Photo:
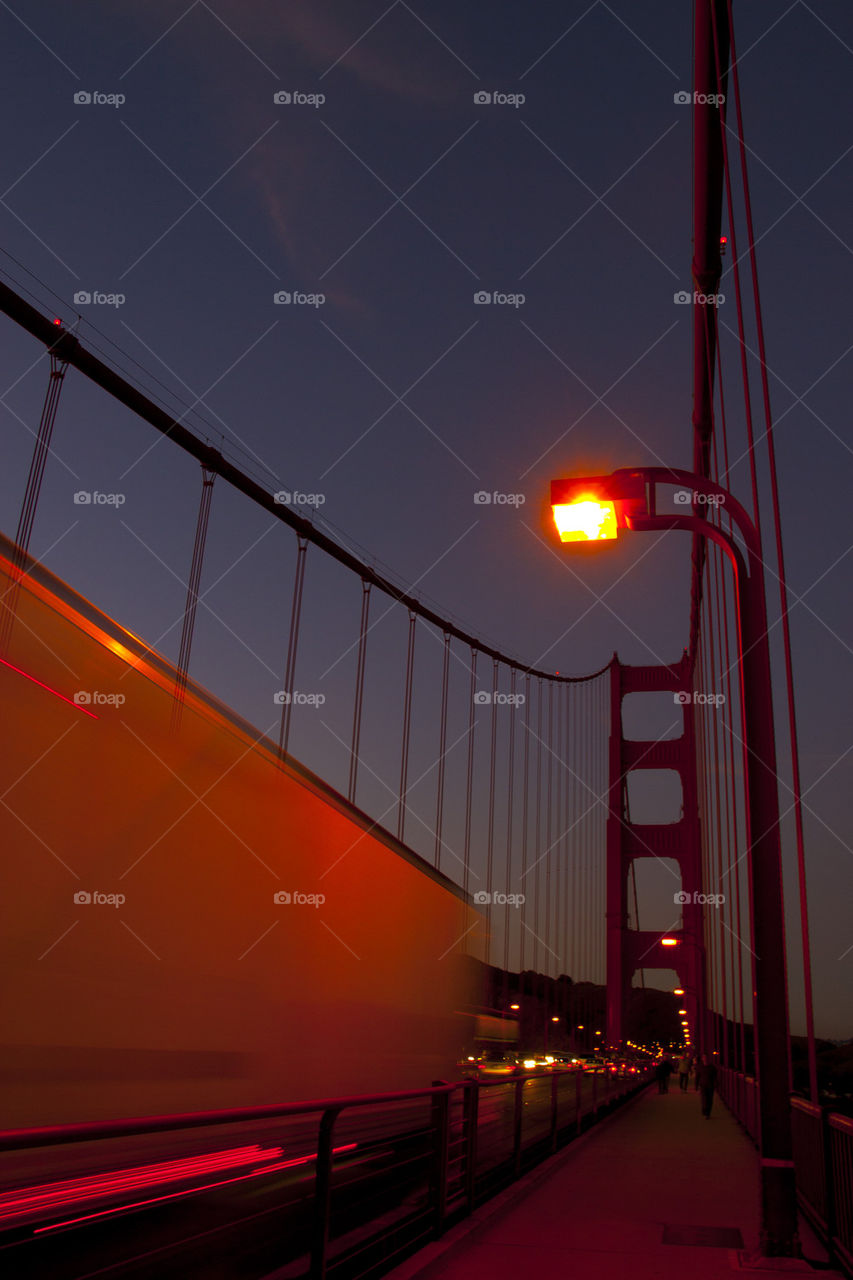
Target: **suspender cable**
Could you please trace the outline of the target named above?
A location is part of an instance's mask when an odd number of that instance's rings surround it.
[[[189,577],[177,668],[172,715],[172,728],[177,728],[180,722],[186,686],[197,607],[204,553],[207,535],[215,474],[202,465],[202,487]]]
[[[510,711],[508,745],[507,809],[506,826],[505,883],[504,953],[503,966],[505,976],[508,972],[510,963],[510,912],[509,897],[511,892],[512,856],[514,816],[514,775],[515,753],[515,723],[517,703],[517,674],[513,669],[510,674]]]
[[[553,830],[552,815],[552,793],[554,754],[554,726],[553,683],[548,681],[548,740],[546,806],[545,883],[545,943],[547,958],[544,965],[549,972],[553,955],[552,940],[552,923],[551,865],[553,860],[552,837]]]
[[[493,897],[494,822],[496,777],[497,711],[497,699],[499,674],[497,661],[493,659],[493,673],[491,699],[491,721],[488,813],[487,822],[487,855],[486,884],[488,893]],[[494,904],[490,904],[489,916],[490,926],[487,942],[486,960],[487,964],[491,963],[491,953],[493,922],[497,914],[494,909]]]
[[[542,681],[540,677],[538,683],[537,751],[536,788],[537,797],[535,831],[535,851],[536,857],[534,878],[535,882],[534,888],[533,969],[537,970],[540,929],[540,888],[541,854],[542,843],[541,838],[542,768],[543,733],[543,702]]]
[[[741,922],[741,905],[740,858],[737,853],[739,831],[733,718],[735,713],[735,704],[732,697],[732,668],[730,660],[728,590],[724,579],[723,588],[723,629],[725,640],[725,669],[727,720],[728,762],[727,776],[731,779],[732,804],[731,823],[732,836],[730,850],[734,860],[734,903],[732,909],[732,864],[730,855],[728,894],[731,921],[731,909],[735,911],[734,935],[737,940],[737,961],[739,1042],[738,1069],[744,1073],[746,1069],[743,971],[743,955],[745,947]],[[729,487],[729,461],[727,435],[727,424],[723,391],[720,353],[718,348],[718,381],[720,400],[720,415],[724,468],[723,487]]]
[[[523,751],[523,782],[521,871],[520,881],[524,897],[520,911],[520,940],[519,971],[524,972],[525,954],[525,940],[527,929],[527,909],[528,887],[526,879],[527,874],[529,811],[529,785],[530,727],[531,705],[530,686],[531,678],[528,672],[525,676],[525,717]]]
[[[477,681],[477,649],[471,648],[468,745],[465,814],[463,887],[466,893],[469,891],[470,877],[471,829],[472,815],[472,799],[474,764],[475,720]]]
[[[291,720],[293,687],[295,676],[295,668],[308,542],[307,537],[297,536],[297,557],[291,613],[291,618],[282,699],[282,712],[279,739],[279,750],[283,757],[287,755]]]
[[[23,569],[27,556],[36,511],[41,489],[62,387],[68,364],[51,351],[49,379],[30,466],[15,539],[15,548],[12,559],[13,581],[6,594],[5,605],[0,633],[0,652],[7,651],[15,616]]]
[[[350,765],[348,787],[348,799],[351,804],[355,804],[361,727],[366,660],[366,650],[371,583],[362,579],[362,595],[353,718]]]
[[[748,249],[752,281],[768,457],[780,599],[780,614],[782,626],[789,736],[792,767],[792,786],[796,837],[805,1004],[811,1101],[818,1104],[818,1093],[809,928],[797,726],[794,696],[787,589],[780,507],[762,312],[760,296],[740,90],[734,35],[732,30],[732,69],[743,193],[747,227]],[[732,22],[731,0],[726,0],[730,27]]]
[[[437,795],[435,828],[436,832],[435,855],[435,869],[440,869],[443,826],[444,791],[447,729],[448,694],[449,688],[450,634],[445,630],[443,656],[440,725],[439,757],[437,783]]]
[[[415,638],[417,615],[414,611],[409,610],[409,620],[406,673],[401,759],[397,832],[397,837],[402,844],[404,840],[404,836],[408,782],[408,762],[410,738],[413,685],[413,673]]]

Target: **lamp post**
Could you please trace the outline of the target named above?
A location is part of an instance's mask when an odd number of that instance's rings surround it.
[[[614,539],[621,528],[640,532],[680,529],[709,538],[723,549],[735,570],[742,721],[746,750],[746,832],[752,891],[750,905],[754,968],[754,1029],[759,1082],[759,1133],[762,1225],[761,1252],[769,1256],[799,1256],[790,1112],[789,1036],[778,798],[770,665],[763,570],[755,527],[741,504],[717,484],[692,472],[658,467],[618,470],[608,477],[574,478],[552,481],[551,504],[561,542],[587,542]],[[690,491],[684,513],[657,512],[657,485],[674,485]],[[699,504],[723,507],[743,539],[744,555],[733,536],[695,512]]]

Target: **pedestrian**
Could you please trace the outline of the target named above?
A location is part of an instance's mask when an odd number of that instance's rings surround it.
[[[662,1058],[655,1071],[655,1076],[658,1082],[658,1091],[663,1094],[668,1092],[668,1085],[669,1077],[673,1071],[673,1065],[669,1057]]]
[[[717,1079],[717,1066],[702,1053],[697,1071],[697,1084],[700,1092],[702,1113],[705,1119],[710,1118],[713,1100]]]
[[[688,1080],[691,1064],[691,1057],[685,1051],[680,1058],[677,1065],[679,1089],[683,1092],[687,1091]]]

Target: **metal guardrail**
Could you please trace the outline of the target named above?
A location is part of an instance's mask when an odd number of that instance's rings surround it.
[[[792,1136],[798,1203],[835,1263],[839,1264],[849,1276],[853,1276],[853,1120],[797,1096],[791,1096]],[[720,1095],[752,1139],[757,1142],[756,1115],[757,1081],[723,1067],[721,1074]]]
[[[287,1122],[299,1126],[300,1139],[313,1153],[293,1160],[270,1163],[269,1151],[259,1149],[258,1168],[142,1202],[155,1206],[139,1212],[138,1195],[133,1214],[122,1218],[121,1244],[129,1268],[136,1253],[158,1246],[158,1277],[203,1277],[210,1253],[231,1229],[236,1247],[241,1241],[241,1213],[258,1257],[258,1276],[286,1266],[288,1276],[323,1280],[380,1276],[594,1123],[604,1113],[649,1084],[650,1074],[606,1077],[575,1071],[540,1072],[509,1079],[436,1084],[429,1090],[320,1100],[292,1105],[0,1132],[0,1153],[29,1153],[41,1147],[79,1149],[79,1144],[162,1135],[194,1141],[197,1129],[208,1142],[235,1126],[256,1129],[264,1145],[287,1142]],[[58,1280],[108,1262],[109,1275],[124,1274],[122,1260],[115,1258],[115,1225],[103,1235],[104,1224],[134,1205],[134,1192],[75,1208],[59,1196],[55,1206],[6,1220],[0,1230],[0,1246],[23,1275],[34,1264]],[[173,1237],[161,1239],[160,1201],[181,1198],[190,1219],[167,1219]],[[215,1227],[200,1235],[220,1240],[192,1249],[192,1233],[211,1218]],[[59,1177],[37,1190],[69,1185]],[[263,1236],[265,1216],[270,1228],[268,1250]],[[367,1128],[358,1113],[372,1108]],[[226,1222],[228,1207],[238,1215]]]

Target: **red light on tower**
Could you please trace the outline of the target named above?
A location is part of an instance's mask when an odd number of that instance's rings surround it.
[[[726,252],[728,241],[727,236],[721,234],[720,241],[720,252],[721,256],[724,256]]]

